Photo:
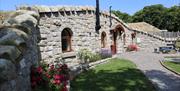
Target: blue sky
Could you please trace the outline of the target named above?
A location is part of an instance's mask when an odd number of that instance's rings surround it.
[[[180,4],[180,0],[99,0],[100,2],[100,6],[101,10],[108,10],[109,6],[111,5],[113,10],[120,10],[120,11],[128,13],[132,15],[133,14],[137,11],[143,8],[144,6],[156,4],[162,4],[167,7],[170,7],[174,5],[178,5],[179,2]],[[84,5],[95,6],[95,0],[0,0],[0,10],[15,10],[15,6],[27,4],[28,5],[51,5],[49,6],[56,5]]]

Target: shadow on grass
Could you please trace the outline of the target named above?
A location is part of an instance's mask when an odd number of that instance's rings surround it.
[[[119,69],[115,70],[117,71],[107,70],[101,70],[97,71],[93,69],[88,71],[81,74],[75,79],[72,81],[71,82],[71,91],[155,91],[155,89],[149,80],[146,78],[142,72],[137,69],[133,68],[123,68]]]
[[[155,85],[159,87],[157,87],[158,89],[156,90],[161,91],[180,91],[180,77],[174,76],[176,75],[171,74],[158,70],[148,70],[150,71],[146,71],[146,73],[151,80],[153,80],[154,84],[157,84]]]

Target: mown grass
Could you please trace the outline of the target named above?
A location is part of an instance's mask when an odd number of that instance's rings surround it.
[[[180,63],[178,62],[166,61],[162,62],[168,67],[172,69],[172,70],[177,72],[180,73]]]
[[[129,61],[124,59],[120,59],[114,58],[115,59],[111,59],[108,63],[97,66],[97,67],[86,72],[81,73],[78,77],[71,81],[71,91],[155,91],[155,89],[153,85],[151,83],[145,76],[141,71],[136,68],[135,64]]]

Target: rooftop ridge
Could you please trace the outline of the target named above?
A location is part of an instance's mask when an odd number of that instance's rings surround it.
[[[95,7],[91,6],[79,6],[65,5],[58,5],[54,6],[40,5],[35,5],[31,6],[25,5],[20,5],[22,6],[18,6],[17,9],[18,10],[25,10],[23,9],[28,10],[35,10],[39,12],[50,12],[65,11],[79,11],[90,10],[95,11]]]
[[[33,10],[39,12],[39,13],[44,12],[52,12],[67,11],[84,11],[91,10],[89,11],[94,11],[97,9],[93,6],[87,6],[89,5],[84,6],[80,6],[66,5],[58,5],[54,6],[40,5],[36,5],[30,6],[26,5],[22,5],[20,6],[19,6],[15,9],[20,10]],[[111,17],[117,20],[123,25],[127,28],[129,29],[128,25],[125,23],[123,21],[113,14],[111,14]],[[104,11],[100,10],[100,13],[105,15],[110,16],[110,13],[108,11],[102,10]]]

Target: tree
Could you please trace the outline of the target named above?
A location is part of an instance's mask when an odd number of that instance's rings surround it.
[[[180,8],[178,6],[174,6],[170,8],[167,8],[160,4],[156,4],[158,5],[153,5],[144,7],[143,9],[135,13],[132,18],[132,22],[146,22],[150,24],[159,28],[160,29],[167,29],[169,31],[180,31]]]
[[[167,8],[166,9],[163,5],[159,4],[157,5],[147,6],[145,7],[141,10],[137,12],[133,15],[133,22],[146,22],[153,25],[157,27],[159,27],[162,22],[162,18]]]
[[[112,13],[116,15],[120,20],[121,18],[124,22],[128,23],[132,21],[132,17],[128,14],[127,13],[123,13],[117,10],[118,11],[113,10]]]

